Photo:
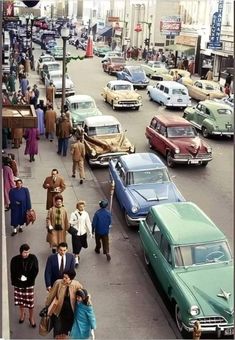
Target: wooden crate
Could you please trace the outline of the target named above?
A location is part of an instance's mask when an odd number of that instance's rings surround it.
[[[29,128],[38,127],[38,122],[34,106],[32,105],[4,105],[2,108],[2,127],[5,128]]]

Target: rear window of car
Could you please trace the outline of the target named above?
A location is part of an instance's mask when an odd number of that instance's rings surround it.
[[[187,92],[183,89],[172,89],[172,94],[175,95],[187,95]]]
[[[231,115],[232,113],[232,111],[228,109],[218,109],[217,112],[218,114],[223,115]]]
[[[120,133],[120,129],[119,125],[109,125],[109,126],[91,127],[88,128],[88,136],[102,135],[111,134]]]

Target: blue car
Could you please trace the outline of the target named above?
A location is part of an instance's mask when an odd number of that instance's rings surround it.
[[[118,159],[112,159],[109,164],[109,169],[111,180],[114,181],[115,187],[115,192],[120,205],[124,212],[127,225],[130,226],[135,226],[139,224],[139,221],[144,219],[149,211],[150,207],[159,204],[185,201],[184,197],[180,193],[176,186],[171,180],[167,168],[161,160],[154,153],[137,153],[133,154],[120,156]]]
[[[121,71],[116,73],[117,79],[120,80],[125,80],[131,82],[135,88],[145,88],[148,86],[149,82],[148,78],[146,76],[145,72],[141,66],[127,66]]]

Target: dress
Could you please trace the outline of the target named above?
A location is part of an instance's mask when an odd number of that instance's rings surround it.
[[[17,227],[18,225],[23,226],[26,222],[26,214],[27,210],[31,209],[31,203],[30,196],[28,188],[22,187],[20,188],[12,188],[9,193],[10,204],[11,212],[11,224],[13,227]]]
[[[15,186],[14,177],[13,172],[10,166],[6,165],[4,165],[3,168],[3,172],[4,190],[4,200],[5,206],[8,206],[10,204],[9,193],[10,189],[14,188]]]
[[[38,154],[38,146],[39,134],[39,130],[36,128],[27,128],[25,131],[26,145],[24,154],[27,155],[27,154],[31,155],[35,155]]]
[[[77,303],[74,315],[74,321],[70,334],[70,338],[73,339],[89,339],[89,338],[91,334],[91,329],[96,329],[96,320],[94,312],[92,305],[86,305],[82,303]]]

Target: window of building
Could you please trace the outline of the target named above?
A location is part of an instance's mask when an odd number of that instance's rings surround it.
[[[166,35],[166,42],[165,45],[167,46],[175,44],[174,43],[175,38],[174,35],[170,34],[171,35]]]

